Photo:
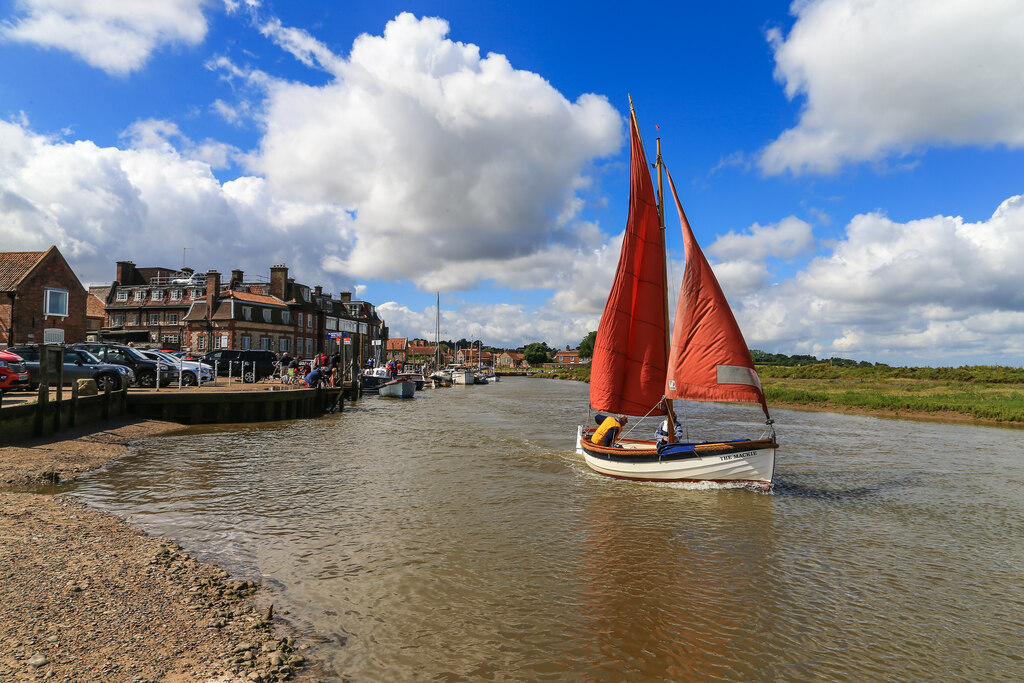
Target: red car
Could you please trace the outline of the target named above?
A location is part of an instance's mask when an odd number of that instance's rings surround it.
[[[7,391],[14,389],[26,389],[30,387],[29,378],[29,374],[23,360],[20,356],[6,351],[0,350],[0,392]]]

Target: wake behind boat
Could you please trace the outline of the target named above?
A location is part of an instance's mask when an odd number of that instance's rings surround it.
[[[684,242],[686,264],[670,344],[669,334],[667,277],[660,138],[657,152],[658,196],[655,195],[631,100],[631,190],[626,229],[615,279],[598,329],[591,366],[590,401],[592,410],[623,416],[665,416],[666,434],[663,442],[614,437],[624,428],[614,415],[598,415],[599,424],[612,417],[611,437],[594,442],[595,429],[577,429],[577,450],[593,470],[609,476],[636,480],[737,482],[771,486],[777,446],[773,424],[750,353],[717,280],[696,241],[680,203],[670,173],[668,179],[680,220]],[[768,427],[758,440],[739,439],[681,443],[676,439],[674,399],[686,400],[760,403]]]

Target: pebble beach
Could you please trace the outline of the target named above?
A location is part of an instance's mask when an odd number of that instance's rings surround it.
[[[42,492],[126,454],[133,440],[182,428],[173,423],[123,421],[64,433],[54,438],[0,448],[0,673],[1,681],[204,681],[222,683],[240,681],[323,680],[310,661],[310,647],[277,612],[261,587],[254,582],[233,579],[223,568],[198,562],[169,540],[151,537],[116,517],[93,509],[67,496]]]

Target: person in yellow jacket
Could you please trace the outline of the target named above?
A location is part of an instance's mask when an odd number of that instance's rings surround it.
[[[592,442],[599,445],[609,446],[613,446],[620,435],[624,426],[628,422],[628,418],[624,415],[607,416],[602,422],[591,438]]]

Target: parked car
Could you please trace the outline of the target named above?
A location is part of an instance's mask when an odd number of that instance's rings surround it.
[[[0,350],[0,394],[6,391],[17,389],[26,389],[30,388],[30,377],[23,358],[16,354],[4,350]]]
[[[207,353],[201,361],[205,364],[216,367],[218,376],[228,376],[230,369],[230,374],[235,377],[241,377],[244,382],[255,382],[273,374],[277,360],[275,354],[268,350],[242,350],[222,349]]]
[[[117,344],[91,342],[72,344],[70,348],[88,351],[104,362],[130,367],[134,371],[135,381],[138,386],[147,388],[156,386],[157,372],[162,386],[178,381],[178,373],[177,366],[160,361],[155,361],[145,357],[134,348]]]
[[[178,369],[181,374],[181,383],[186,386],[193,386],[200,382],[208,382],[214,379],[212,366],[193,360],[186,360],[169,352],[158,350],[140,350],[139,352],[144,356],[152,360],[172,365]]]
[[[63,350],[63,384],[69,385],[80,379],[94,379],[102,392],[109,385],[111,390],[118,390],[136,379],[131,368],[119,365],[103,363],[94,355],[84,350],[68,347]],[[40,380],[40,350],[38,346],[11,347],[8,352],[21,357],[28,372],[30,388],[34,389],[38,387]]]

